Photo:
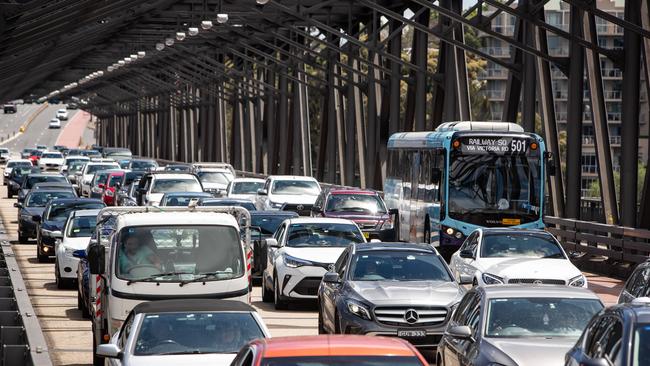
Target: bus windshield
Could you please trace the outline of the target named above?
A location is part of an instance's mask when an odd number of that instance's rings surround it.
[[[449,172],[449,200],[448,209],[450,218],[477,225],[489,227],[517,225],[538,220],[540,216],[540,163],[539,156],[482,154],[465,154],[456,151],[451,157]]]

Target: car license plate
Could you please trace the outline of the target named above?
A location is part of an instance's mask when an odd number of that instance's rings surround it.
[[[369,239],[370,233],[368,232],[363,232],[363,236],[367,239]]]
[[[397,337],[414,338],[419,338],[426,337],[426,331],[424,330],[412,330],[408,329],[410,330],[398,330],[397,335],[399,336]]]

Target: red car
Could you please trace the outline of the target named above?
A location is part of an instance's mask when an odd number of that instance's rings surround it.
[[[347,335],[328,335],[324,336],[309,336],[257,339],[242,348],[231,364],[239,366],[283,366],[306,365],[333,366],[424,366],[428,364],[422,355],[407,341],[397,338],[375,337]]]
[[[312,209],[312,216],[317,217],[340,218],[354,221],[362,231],[366,239],[378,239],[382,241],[394,241],[394,227],[392,215],[387,208],[385,203],[382,198],[377,192],[372,190],[352,189],[331,189],[322,192],[317,199]]]
[[[104,203],[108,206],[115,206],[116,204],[115,198],[116,194],[116,190],[118,190],[123,180],[125,175],[125,171],[116,171],[109,174],[107,178],[106,185],[103,187],[99,186],[103,189],[102,199]]]
[[[33,150],[31,156],[30,154],[29,160],[32,162],[33,166],[37,166],[41,156],[43,155],[43,151],[41,150]]]

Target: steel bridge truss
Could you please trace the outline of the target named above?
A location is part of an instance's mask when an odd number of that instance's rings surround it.
[[[623,19],[596,8],[596,0],[563,0],[562,5],[570,7],[569,31],[547,22],[544,9],[549,0],[480,0],[468,10],[461,10],[462,0],[232,0],[33,0],[0,3],[0,99],[41,96],[58,89],[57,98],[79,97],[98,119],[97,136],[100,144],[129,147],[138,155],[181,161],[229,161],[238,169],[265,174],[307,174],[329,183],[380,188],[386,172],[386,141],[393,132],[431,130],[444,121],[473,119],[478,94],[472,93],[467,65],[468,58],[487,60],[509,71],[502,120],[522,123],[526,130],[544,134],[549,149],[556,157],[561,155],[551,76],[551,65],[567,76],[569,80],[565,162],[548,181],[554,215],[579,219],[580,211],[583,113],[592,113],[602,200],[607,222],[630,226],[650,227],[650,176],[643,177],[643,195],[639,205],[636,194],[641,86],[649,89],[650,71],[650,20],[647,0],[626,0]],[[620,199],[616,196],[600,58],[610,59],[623,75],[621,140]],[[495,57],[465,39],[467,30],[505,42],[513,50],[509,60]],[[608,49],[598,45],[597,20],[624,29],[624,49]],[[547,48],[547,33],[569,41],[569,57],[551,56]],[[503,12],[516,18],[514,35],[506,35],[492,28],[495,18]],[[105,68],[138,51],[146,51],[146,57],[109,72]],[[199,27],[199,34],[175,41],[176,32],[187,32],[188,27]],[[99,69],[104,74],[81,83],[76,82]],[[210,19],[214,25],[205,31],[199,24]],[[542,118],[541,131],[535,131],[536,114]],[[166,37],[176,42],[157,50]],[[590,108],[583,106],[586,93]]]

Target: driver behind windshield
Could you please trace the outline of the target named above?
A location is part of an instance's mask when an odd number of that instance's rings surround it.
[[[129,274],[135,267],[144,266],[155,267],[162,270],[161,262],[160,259],[153,249],[153,238],[146,231],[141,232],[129,235],[123,243],[118,258],[119,269],[122,274]]]

